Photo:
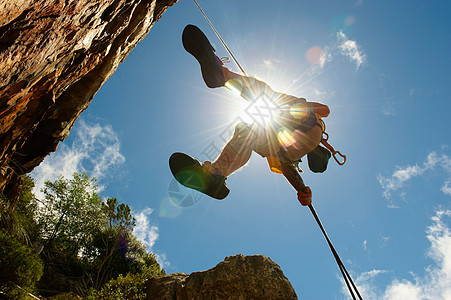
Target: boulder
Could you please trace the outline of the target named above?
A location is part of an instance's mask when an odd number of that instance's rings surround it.
[[[226,258],[215,267],[206,271],[195,272],[189,275],[184,273],[178,273],[152,278],[146,283],[147,295],[147,299],[170,300],[189,300],[193,299],[202,300],[243,300],[262,299],[285,300],[298,299],[294,289],[278,265],[265,256],[259,255],[250,256],[237,255]]]

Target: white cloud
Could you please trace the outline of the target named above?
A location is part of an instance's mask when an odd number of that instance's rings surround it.
[[[377,178],[383,189],[384,190],[383,194],[388,200],[390,197],[392,192],[398,190],[404,186],[406,182],[410,180],[415,177],[422,176],[426,172],[434,169],[438,166],[442,167],[449,177],[451,174],[451,158],[445,154],[438,155],[435,151],[428,154],[426,159],[422,165],[415,164],[410,166],[402,167],[396,167],[396,169],[392,175],[388,177],[385,177],[379,174],[378,173]],[[442,190],[446,194],[451,194],[451,190],[449,185],[451,181],[451,177],[445,180]]]
[[[148,251],[152,251],[156,255],[156,259],[162,268],[168,267],[170,264],[165,253],[158,251],[153,251],[152,249],[156,242],[159,236],[159,228],[156,226],[151,224],[150,219],[150,215],[155,211],[151,208],[146,208],[141,211],[133,213],[135,217],[136,221],[136,225],[133,230],[133,232],[137,239],[143,243],[146,247]]]
[[[281,65],[280,64],[282,61],[276,58],[272,58],[268,59],[264,59],[262,65],[263,68],[269,70],[274,70],[278,68],[277,65]]]
[[[34,192],[38,197],[42,197],[41,188],[43,188],[45,180],[54,180],[61,175],[67,178],[72,178],[73,172],[86,172],[92,177],[101,179],[105,177],[119,166],[125,162],[125,158],[120,152],[120,142],[118,137],[110,125],[90,124],[80,120],[71,134],[76,134],[71,146],[61,142],[57,151],[47,156],[44,160],[30,175],[36,182]]]
[[[324,47],[322,50],[322,52],[319,61],[319,66],[322,68],[324,68],[326,64],[332,61],[332,55],[327,47]]]
[[[442,185],[441,191],[446,194],[451,195],[451,179],[449,179],[445,181],[443,187]]]
[[[385,104],[384,102],[382,109],[382,113],[386,116],[394,116],[396,115],[396,111],[395,106],[393,102],[386,102]]]
[[[381,248],[386,247],[390,240],[390,237],[388,236],[386,236],[380,235],[379,239],[380,243],[379,243]]]
[[[57,151],[46,157],[42,164],[34,170],[31,175],[36,181],[34,192],[38,197],[42,197],[41,189],[44,185],[44,180],[54,180],[61,175],[67,178],[72,178],[73,172],[86,172],[92,177],[103,180],[126,161],[120,150],[120,142],[117,134],[110,125],[90,124],[80,120],[72,132],[75,136],[71,145],[61,143]],[[146,247],[150,252],[155,244],[159,236],[159,228],[151,224],[149,216],[153,213],[153,209],[149,208],[143,210],[133,214],[136,220],[136,225],[134,229],[134,234]],[[157,260],[162,268],[169,266],[169,262],[166,257],[165,253],[157,253]]]
[[[347,57],[353,62],[356,64],[357,68],[359,68],[362,64],[366,62],[366,56],[359,45],[358,45],[356,41],[351,40],[341,31],[340,30],[337,34],[337,39],[339,43],[338,47],[339,49],[341,54]]]
[[[156,259],[161,268],[166,268],[170,266],[170,263],[167,257],[166,253],[158,251],[154,254],[156,254]]]
[[[136,225],[133,231],[134,235],[150,250],[151,250],[159,236],[159,230],[157,226],[151,225],[148,216],[153,213],[153,209],[149,208],[145,208],[145,209],[139,212],[134,214],[136,221]]]
[[[380,274],[387,273],[387,270],[373,270],[371,271],[362,273],[356,278],[355,283],[361,296],[366,300],[371,299],[378,299],[377,295],[380,293],[375,288],[376,284],[374,282],[376,277]],[[342,282],[342,293],[345,295],[349,295],[348,289],[343,280]]]
[[[270,60],[263,60],[263,64],[265,68],[271,70],[275,69],[273,62]]]
[[[415,88],[411,88],[409,91],[409,96],[415,96],[420,94],[421,93],[421,89]]]
[[[444,300],[451,299],[451,230],[443,219],[446,217],[451,217],[451,210],[438,210],[432,220],[432,224],[426,229],[426,237],[432,245],[426,253],[434,262],[435,264],[426,267],[424,276],[418,276],[412,273],[410,274],[414,279],[394,279],[386,286],[384,291],[377,290],[374,283],[375,277],[389,271],[383,270],[375,270],[361,274],[356,280],[356,284],[364,299],[407,300]],[[347,294],[348,292],[344,283],[342,289],[342,294]]]
[[[373,270],[369,272],[362,273],[355,281],[360,293],[364,299],[371,300],[381,299],[390,300],[422,300],[451,299],[451,230],[444,220],[445,217],[451,217],[451,210],[438,210],[432,220],[432,224],[426,229],[426,236],[431,245],[426,254],[433,260],[435,264],[426,267],[424,276],[420,276],[410,273],[413,279],[394,279],[386,286],[384,292],[376,288],[375,279],[379,274],[390,273],[386,270]],[[346,295],[348,292],[346,287],[343,282],[342,293]]]
[[[367,240],[364,240],[362,245],[364,250],[366,251],[368,249],[367,246],[367,242],[368,244]]]

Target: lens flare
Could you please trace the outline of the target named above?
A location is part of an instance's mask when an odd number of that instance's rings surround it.
[[[178,217],[181,213],[183,208],[174,204],[171,198],[165,198],[160,202],[159,215],[161,217],[163,217],[172,219]]]
[[[323,50],[321,47],[315,46],[308,50],[305,56],[306,59],[309,64],[315,65],[320,64],[323,56]]]
[[[264,127],[271,126],[275,120],[281,113],[281,109],[277,105],[274,100],[269,97],[264,93],[258,97],[247,107],[245,111],[248,116],[251,117],[253,123]]]
[[[227,81],[225,85],[225,87],[232,91],[235,94],[239,96],[240,95],[243,88],[243,82],[239,79],[230,79],[232,80]]]
[[[307,107],[303,104],[301,103],[300,103],[293,105],[290,109],[290,113],[295,119],[300,120],[301,120],[307,117],[309,113],[309,111]]]
[[[187,188],[178,183],[174,178],[170,183],[168,191],[168,194],[172,203],[180,207],[189,207],[195,205],[200,199],[202,194],[195,190]]]
[[[286,128],[281,128],[278,133],[278,140],[280,144],[284,147],[288,147],[295,144],[296,141],[293,135],[293,132],[289,130]]]

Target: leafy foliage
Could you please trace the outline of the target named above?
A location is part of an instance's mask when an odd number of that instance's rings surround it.
[[[35,223],[34,222],[34,213],[36,209],[36,200],[32,192],[34,185],[34,181],[29,177],[23,176],[19,199],[17,202],[11,202],[2,195],[0,195],[0,228],[13,235],[23,242],[29,244],[31,239],[30,235],[33,235]]]
[[[128,205],[118,202],[116,198],[109,198],[103,201],[99,195],[95,179],[91,179],[85,174],[75,173],[72,179],[61,177],[54,181],[46,181],[43,189],[44,199],[37,199],[32,192],[34,181],[25,175],[22,180],[22,187],[19,199],[11,202],[4,197],[0,197],[0,295],[5,294],[13,298],[27,298],[28,292],[33,290],[35,284],[42,296],[53,296],[53,299],[79,299],[79,295],[105,299],[117,299],[122,298],[139,299],[145,293],[144,284],[147,279],[153,276],[164,274],[157,262],[154,254],[147,252],[146,248],[133,234],[135,220]]]
[[[0,229],[0,290],[4,293],[11,296],[11,294],[20,293],[20,289],[16,286],[20,286],[23,291],[30,291],[34,289],[35,283],[41,278],[43,271],[43,266],[41,261],[37,255],[32,252],[30,248],[20,242],[17,238]]]
[[[104,203],[98,194],[95,180],[90,178],[85,174],[74,174],[73,179],[68,180],[62,177],[53,182],[47,181],[43,190],[45,197],[41,201],[36,219],[37,226],[39,233],[39,242],[45,246],[42,255],[46,266],[43,278],[38,286],[50,294],[71,290],[86,295],[90,288],[100,289],[107,282],[121,275],[141,273],[145,270],[153,270],[154,274],[163,274],[153,254],[147,252],[143,244],[134,237],[132,233],[135,220],[128,205],[118,202],[116,198],[108,198]],[[72,281],[61,282],[62,277]],[[54,287],[60,287],[56,292]]]
[[[88,298],[89,300],[98,299],[110,300],[119,299],[146,299],[146,291],[145,284],[147,280],[154,276],[161,275],[160,269],[156,269],[152,265],[151,267],[147,267],[140,273],[132,274],[134,273],[129,273],[124,277],[121,273],[116,279],[112,279],[107,283],[99,290],[92,290]]]

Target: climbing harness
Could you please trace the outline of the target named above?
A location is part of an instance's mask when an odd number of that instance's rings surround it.
[[[297,192],[298,200],[303,206],[308,206],[313,216],[325,238],[332,253],[335,259],[353,300],[357,299],[362,300],[362,298],[357,288],[335,249],[326,232],[311,202],[311,189],[305,185],[302,178],[298,172],[302,173],[302,171],[299,167],[299,162],[282,163],[277,157],[271,156],[267,158],[271,171],[284,175],[285,177]],[[319,117],[317,118],[321,121],[322,133],[323,135],[320,143],[324,145],[332,154],[335,160],[339,165],[343,165],[346,161],[346,156],[335,150],[328,142],[329,135],[325,131],[325,122]],[[193,0],[196,5],[215,33],[223,45],[243,74],[243,75],[248,76],[230,50],[226,43],[221,37],[207,16],[199,5],[196,0]],[[342,158],[342,162],[336,157],[337,153]]]

